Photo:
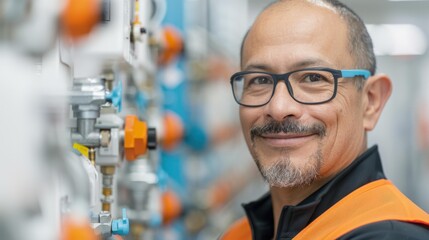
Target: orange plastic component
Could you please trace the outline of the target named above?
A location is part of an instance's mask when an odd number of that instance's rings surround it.
[[[163,123],[164,121],[164,135],[162,141],[162,146],[164,150],[171,150],[182,140],[184,133],[184,127],[182,122],[179,116],[172,112],[167,112],[164,116]]]
[[[169,63],[180,54],[180,53],[183,49],[183,42],[182,37],[180,33],[175,27],[171,26],[167,26],[162,30],[163,44],[162,50],[159,56],[158,61],[160,64],[165,65]]]
[[[125,157],[128,161],[132,161],[142,154],[146,153],[147,149],[147,138],[148,140],[147,133],[148,131],[146,123],[142,121],[139,121],[138,117],[134,115],[126,116],[125,123],[124,145],[125,151]]]
[[[223,206],[227,201],[231,199],[233,192],[232,194],[231,184],[225,181],[220,180],[213,185],[208,193],[208,201],[209,207],[214,209]]]
[[[68,0],[66,6],[61,15],[61,24],[64,31],[73,41],[88,34],[100,21],[101,5],[100,7],[101,1],[97,0]]]
[[[94,230],[91,226],[89,222],[89,221],[84,220],[70,219],[65,219],[62,224],[61,240],[77,240],[75,239],[84,240],[99,240]]]
[[[170,191],[164,191],[162,195],[162,210],[163,224],[167,225],[167,224],[171,223],[174,219],[178,218],[181,213],[182,209],[181,203],[179,198],[178,197],[174,192]]]

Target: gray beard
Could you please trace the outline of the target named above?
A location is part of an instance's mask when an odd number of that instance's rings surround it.
[[[299,159],[306,162],[303,166],[299,167],[293,164],[290,158],[286,152],[278,159],[272,164],[268,166],[263,166],[260,161],[258,155],[256,151],[252,151],[252,155],[259,170],[264,179],[270,186],[275,187],[286,188],[290,188],[309,185],[319,176],[320,169],[322,165],[323,161],[321,150],[321,144],[319,144],[317,151],[306,159]]]

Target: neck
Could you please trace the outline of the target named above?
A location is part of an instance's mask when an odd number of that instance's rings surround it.
[[[320,179],[307,186],[299,186],[290,188],[270,187],[271,196],[272,200],[273,207],[274,225],[274,237],[277,232],[280,215],[284,206],[294,206],[298,204],[313,193],[327,182],[330,179]]]
[[[294,206],[298,204],[308,197],[313,193],[320,188],[325,184],[337,174],[349,165],[359,156],[367,150],[366,133],[364,139],[361,146],[358,147],[356,151],[351,150],[347,152],[348,154],[340,157],[339,159],[348,159],[348,161],[344,160],[340,162],[336,162],[335,166],[326,166],[327,168],[318,176],[324,176],[317,179],[308,185],[287,188],[275,187],[271,186],[270,189],[272,202],[273,206],[274,228],[274,237],[276,237],[278,226],[279,221],[282,210],[284,206]],[[326,172],[330,172],[330,174],[326,174]]]

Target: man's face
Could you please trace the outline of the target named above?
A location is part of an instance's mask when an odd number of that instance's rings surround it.
[[[240,107],[240,116],[243,132],[250,151],[263,175],[271,185],[281,187],[291,187],[308,184],[316,180],[327,180],[341,170],[366,149],[365,131],[363,125],[363,112],[361,92],[355,87],[353,80],[339,78],[337,96],[330,102],[318,105],[303,105],[293,100],[283,81],[276,86],[275,93],[270,102],[262,107]],[[325,67],[342,70],[354,68],[354,61],[349,53],[347,27],[344,21],[332,10],[302,1],[280,3],[268,9],[259,16],[248,35],[243,48],[242,71],[264,71],[278,74],[309,67]]]

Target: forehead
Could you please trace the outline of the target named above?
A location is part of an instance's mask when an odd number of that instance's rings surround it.
[[[243,45],[242,66],[244,70],[248,65],[273,64],[278,65],[280,64],[285,67],[302,62],[327,62],[326,67],[342,67],[337,64],[350,64],[351,62],[348,45],[348,32],[346,23],[333,9],[322,5],[306,1],[287,1],[275,3],[260,14],[251,28]]]

